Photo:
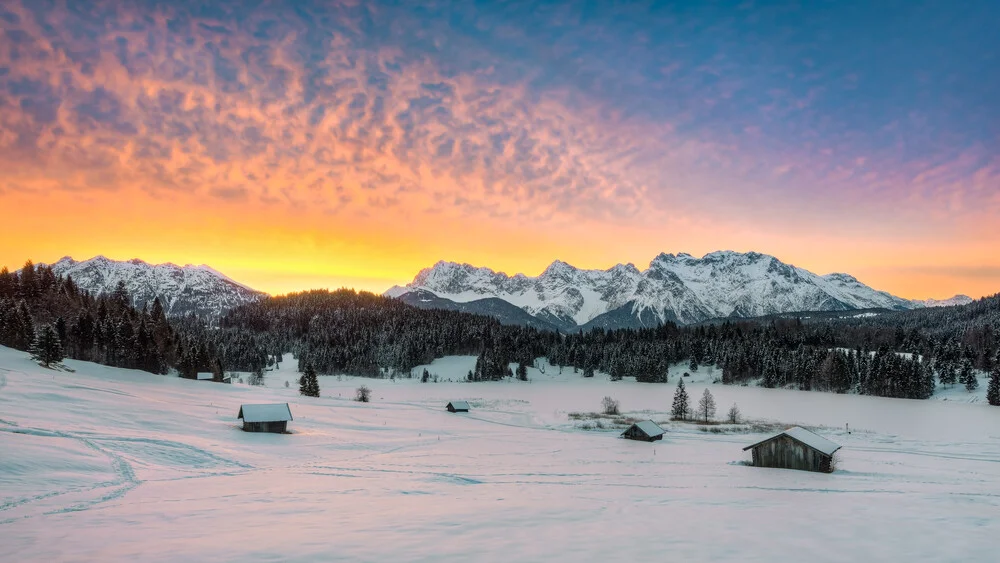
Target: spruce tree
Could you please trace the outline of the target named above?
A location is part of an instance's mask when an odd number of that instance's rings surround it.
[[[300,379],[300,394],[304,396],[315,397],[319,397],[319,390],[317,374],[312,366],[308,365],[306,368],[304,373]]]
[[[683,420],[687,419],[691,411],[690,400],[685,388],[683,378],[680,378],[674,395],[671,413],[671,417],[676,420]]]
[[[31,346],[30,352],[32,358],[40,362],[44,367],[48,367],[53,363],[57,363],[63,359],[63,354],[62,347],[55,329],[50,325],[45,325],[39,332]]]
[[[967,357],[963,360],[959,379],[960,383],[964,384],[965,388],[970,392],[978,388],[978,380],[975,374],[972,363]]]
[[[987,400],[990,405],[996,406],[1000,406],[1000,363],[994,363],[987,390]]]
[[[709,389],[706,388],[700,400],[699,399],[698,413],[699,417],[703,419],[704,422],[708,422],[715,416],[716,410],[716,405],[713,397]]]

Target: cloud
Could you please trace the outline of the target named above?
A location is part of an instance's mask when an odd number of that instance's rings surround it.
[[[871,140],[897,139],[934,123],[910,119],[859,140],[856,118],[835,120],[830,105],[839,94],[830,84],[859,72],[830,68],[805,55],[794,65],[785,54],[809,48],[785,44],[787,33],[748,51],[738,17],[694,11],[686,17],[641,6],[602,8],[601,17],[584,18],[568,5],[445,8],[430,3],[422,11],[372,3],[324,2],[246,6],[238,2],[94,2],[87,9],[22,1],[5,4],[0,49],[0,162],[9,178],[43,190],[110,191],[139,188],[153,194],[181,191],[229,200],[316,207],[331,214],[361,211],[370,206],[544,220],[668,223],[680,214],[707,213],[746,219],[748,209],[772,222],[782,216],[769,201],[797,202],[808,215],[839,207],[942,206],[957,214],[996,209],[998,166],[989,144],[971,148],[965,138],[928,156],[871,148]]]

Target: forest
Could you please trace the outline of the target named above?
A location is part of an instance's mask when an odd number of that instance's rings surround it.
[[[695,326],[664,325],[646,329],[596,330],[566,334],[503,324],[490,317],[452,311],[420,309],[368,292],[315,290],[264,299],[230,310],[215,327],[195,316],[167,318],[158,299],[137,310],[121,284],[111,294],[94,296],[77,288],[72,279],[55,276],[49,268],[28,263],[18,273],[0,269],[0,344],[24,351],[56,339],[61,356],[163,374],[174,368],[182,378],[209,371],[220,381],[228,370],[261,373],[283,353],[294,353],[301,371],[311,368],[320,374],[345,374],[369,377],[408,377],[412,368],[447,355],[478,355],[470,381],[493,381],[518,376],[539,356],[591,378],[597,371],[608,373],[613,381],[632,376],[639,382],[666,383],[669,366],[684,362],[693,372],[703,365],[720,366],[724,383],[922,399],[930,396],[937,385],[963,385],[971,391],[978,385],[976,370],[990,373],[1000,386],[1000,294],[964,306],[886,313],[861,317],[811,319],[800,317],[726,320]]]

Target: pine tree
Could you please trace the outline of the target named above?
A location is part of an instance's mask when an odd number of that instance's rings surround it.
[[[518,364],[517,373],[517,379],[521,381],[527,381],[527,366],[522,362]]]
[[[690,361],[689,366],[690,372],[694,373],[698,371],[699,365],[699,364],[696,358],[692,357]]]
[[[706,388],[699,402],[698,413],[699,417],[703,419],[704,422],[708,422],[715,416],[716,410],[716,406],[714,398],[710,392],[710,390]]]
[[[687,419],[691,411],[690,400],[685,388],[683,378],[680,378],[674,395],[671,413],[671,417],[676,420],[683,420]]]
[[[424,368],[422,373],[421,380],[422,383],[427,383],[430,377],[429,371],[425,368]]]
[[[304,396],[315,397],[320,397],[320,391],[316,372],[313,367],[310,365],[307,366],[303,375],[300,379],[300,394]]]
[[[965,358],[962,363],[959,379],[960,383],[964,384],[967,391],[971,392],[978,388],[978,380],[975,374],[972,363],[968,358]]]
[[[987,400],[990,405],[996,406],[1000,406],[1000,362],[996,362],[993,367],[987,390]]]
[[[48,367],[53,363],[57,363],[63,359],[63,354],[62,347],[55,329],[50,325],[45,325],[36,337],[30,349],[31,357],[41,363],[44,367]]]

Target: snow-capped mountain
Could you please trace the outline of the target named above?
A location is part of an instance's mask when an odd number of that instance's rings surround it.
[[[51,266],[56,275],[70,276],[80,288],[98,295],[113,292],[120,280],[124,283],[135,306],[141,308],[145,303],[150,305],[157,296],[168,316],[180,316],[192,312],[213,320],[218,319],[226,310],[259,299],[264,294],[238,283],[219,272],[205,265],[188,265],[181,267],[170,263],[153,265],[137,259],[126,261],[117,261],[100,256],[79,262],[69,257],[64,257]]]
[[[930,298],[932,299],[920,300],[914,302],[925,307],[945,307],[965,305],[972,303],[975,300],[965,294],[960,294],[948,299],[941,300]]]
[[[643,272],[631,264],[617,265],[607,270],[582,270],[560,261],[553,262],[538,278],[520,274],[512,276],[486,268],[443,261],[421,271],[409,285],[392,287],[385,295],[411,301],[407,296],[420,289],[425,303],[428,292],[438,298],[466,304],[465,311],[480,300],[498,298],[518,307],[537,319],[563,329],[600,327],[651,326],[668,321],[688,324],[721,317],[753,317],[786,312],[867,309],[913,309],[923,305],[868,287],[850,275],[837,273],[821,276],[764,254],[721,251],[696,258],[688,254],[659,254]]]

